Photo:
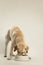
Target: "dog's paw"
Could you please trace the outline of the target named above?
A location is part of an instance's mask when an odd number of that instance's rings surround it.
[[[6,55],[3,57],[8,57]]]
[[[12,57],[7,57],[7,60],[11,60]]]

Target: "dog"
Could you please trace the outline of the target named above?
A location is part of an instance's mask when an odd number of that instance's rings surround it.
[[[12,56],[13,50],[13,48],[15,52],[17,49],[17,54],[20,55],[26,55],[27,52],[28,54],[29,46],[25,44],[24,39],[23,33],[22,32],[19,27],[14,27],[16,26],[12,27],[13,28],[9,29],[5,37],[5,53],[4,57],[7,57],[7,46],[10,40],[12,41],[12,43],[10,51],[10,55],[8,59],[10,60]]]

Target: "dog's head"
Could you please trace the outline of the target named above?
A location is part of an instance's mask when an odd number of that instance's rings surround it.
[[[26,55],[28,53],[29,47],[29,46],[23,43],[19,43],[18,45],[17,43],[17,49],[18,55]]]

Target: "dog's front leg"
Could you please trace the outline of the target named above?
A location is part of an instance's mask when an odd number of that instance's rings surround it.
[[[10,60],[12,58],[13,52],[14,45],[14,41],[13,40],[11,45],[9,57],[6,59]]]
[[[5,52],[4,57],[7,57],[7,48],[9,40],[10,39],[6,39],[5,42]]]

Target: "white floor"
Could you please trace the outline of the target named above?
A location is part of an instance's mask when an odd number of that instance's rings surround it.
[[[32,57],[32,59],[28,61],[16,61],[12,59],[13,60],[8,60],[2,56],[4,55],[2,54],[0,54],[0,65],[43,65],[43,58],[40,58],[40,59],[37,57]]]

